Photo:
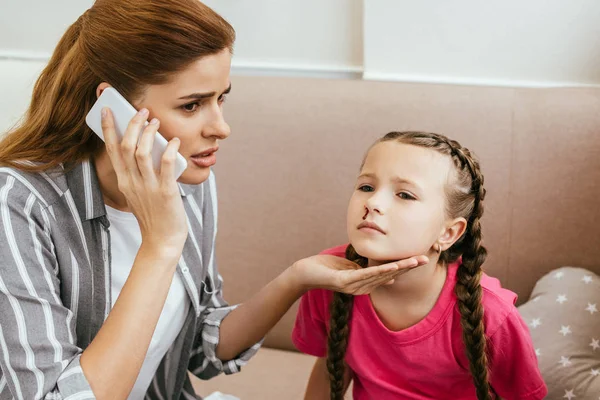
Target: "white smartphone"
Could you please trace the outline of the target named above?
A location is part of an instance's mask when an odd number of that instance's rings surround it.
[[[108,107],[112,112],[116,132],[119,142],[123,139],[124,134],[131,120],[137,111],[117,90],[111,87],[106,87],[98,98],[89,112],[86,117],[86,123],[92,130],[96,134],[104,141],[104,137],[101,125],[101,111],[103,107]],[[153,147],[151,151],[151,156],[155,170],[160,170],[161,158],[169,142],[156,131]],[[179,153],[177,153],[175,168],[175,178],[178,179],[187,167],[187,160]],[[149,125],[146,120],[144,126]]]

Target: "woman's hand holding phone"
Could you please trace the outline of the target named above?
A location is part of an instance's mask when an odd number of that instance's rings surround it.
[[[102,111],[101,124],[107,152],[117,175],[118,187],[125,197],[129,207],[138,221],[142,236],[142,244],[156,251],[166,252],[179,258],[188,233],[187,220],[175,174],[176,158],[180,143],[178,137],[170,140],[162,156],[160,171],[154,169],[151,153],[156,133],[159,127],[159,121],[155,118],[144,128],[148,115],[148,109],[142,109],[131,119],[121,141],[118,140],[112,112],[106,106]]]

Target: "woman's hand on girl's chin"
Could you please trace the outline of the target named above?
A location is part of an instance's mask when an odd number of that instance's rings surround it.
[[[291,275],[295,285],[304,291],[319,288],[355,295],[368,294],[378,287],[392,281],[396,277],[414,268],[430,262],[426,256],[417,256],[373,267],[363,268],[347,259],[330,255],[317,255],[297,261],[290,269]]]

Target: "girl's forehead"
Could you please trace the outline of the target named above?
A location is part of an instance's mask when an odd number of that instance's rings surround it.
[[[360,173],[368,173],[378,175],[383,175],[378,178],[384,179],[395,176],[405,179],[412,180],[426,186],[437,183],[443,185],[447,183],[451,173],[454,168],[450,157],[441,153],[434,149],[393,141],[376,143],[367,154],[362,168]]]

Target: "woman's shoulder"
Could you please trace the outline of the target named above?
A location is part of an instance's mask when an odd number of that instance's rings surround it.
[[[0,191],[3,202],[19,202],[30,201],[31,196],[44,205],[47,206],[55,202],[60,196],[65,189],[65,184],[64,171],[58,168],[41,172],[33,172],[18,168],[5,166],[7,167],[0,167]]]

